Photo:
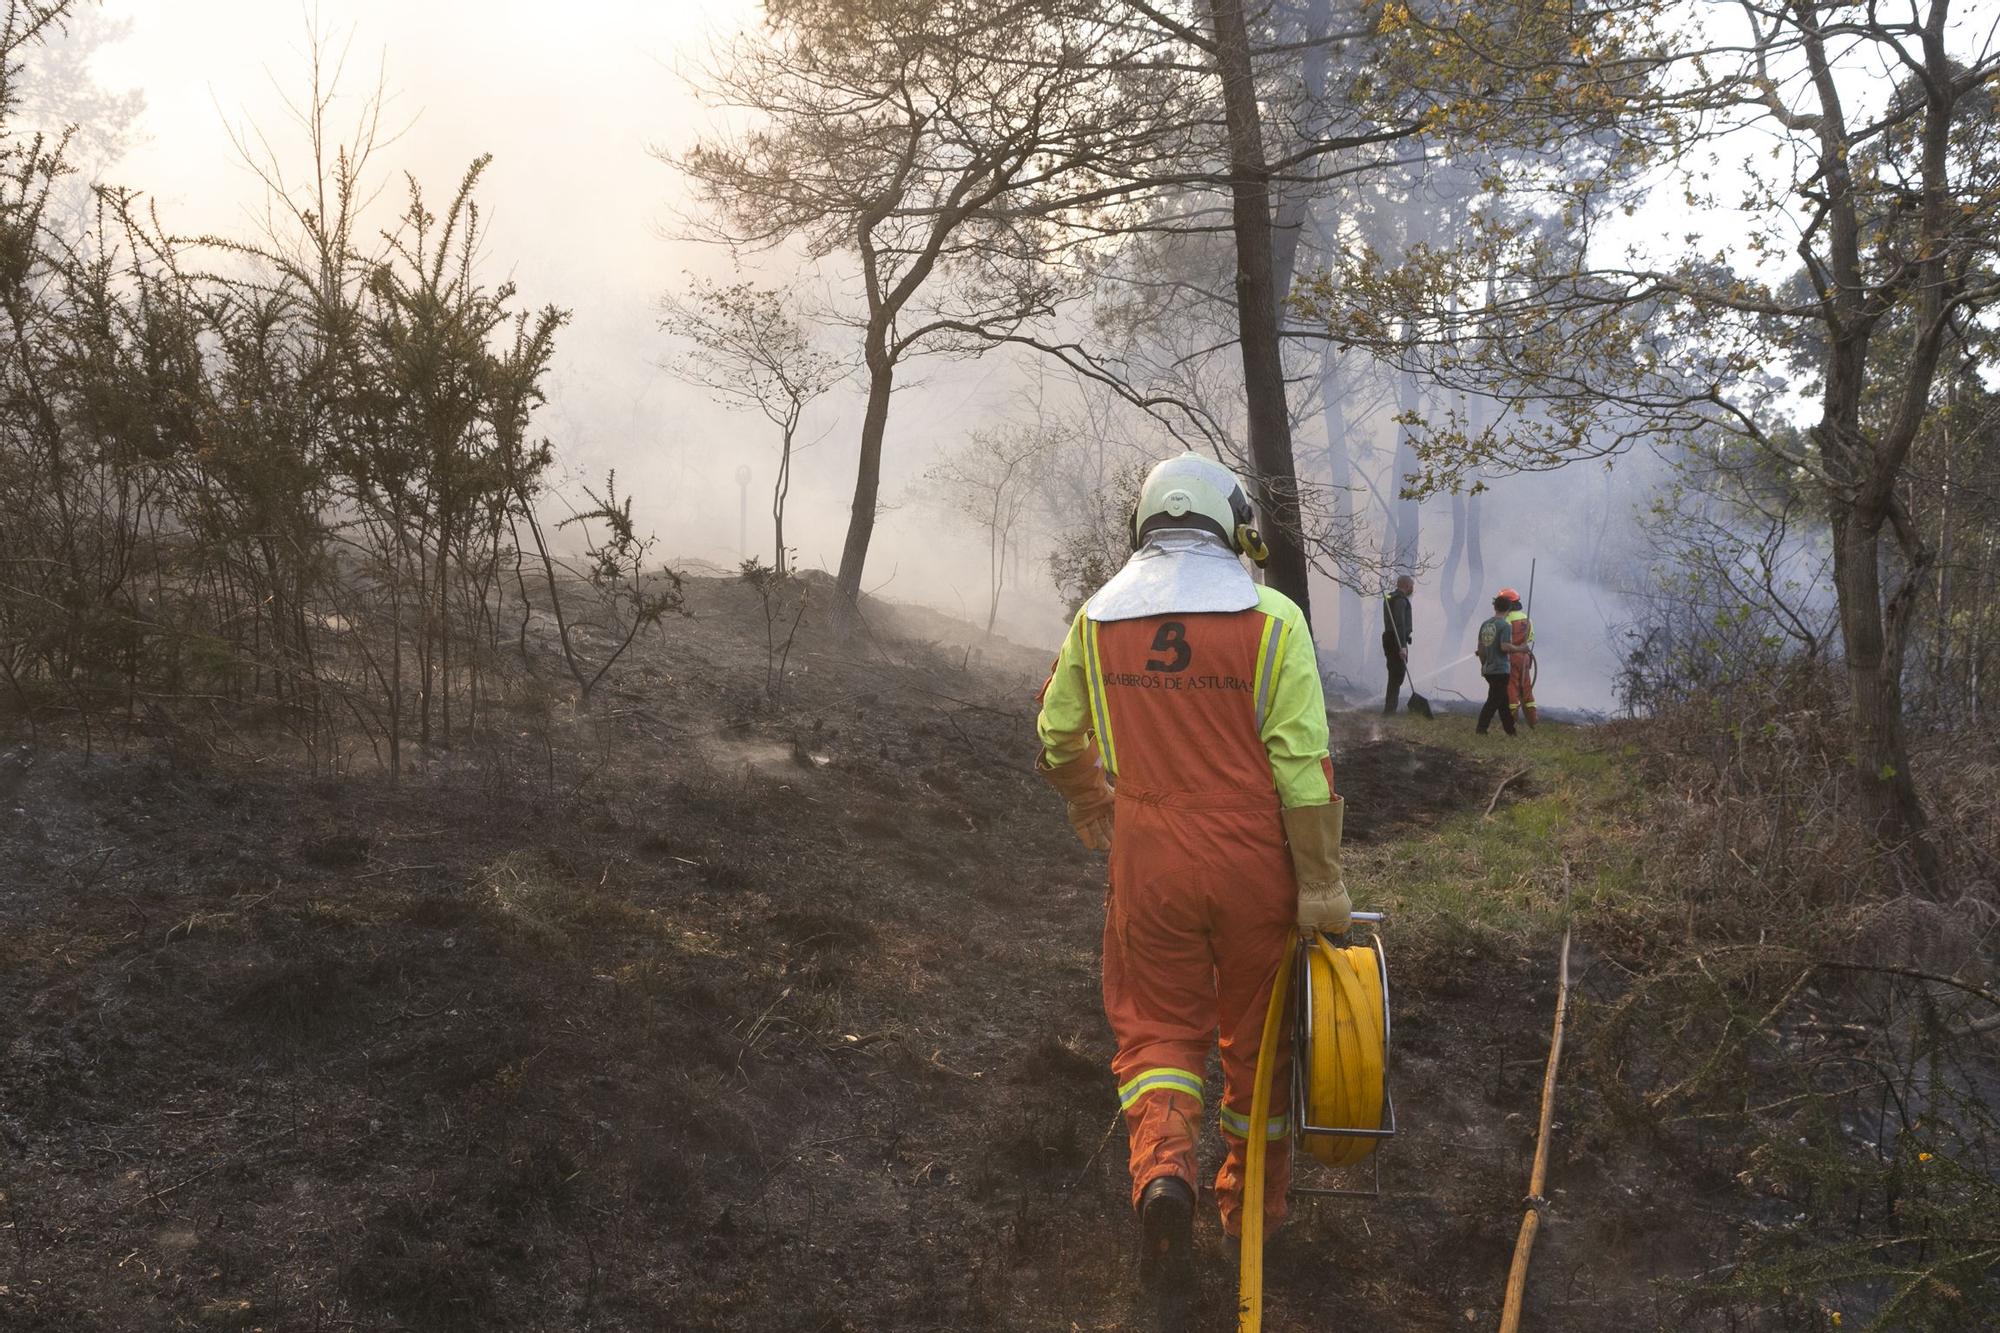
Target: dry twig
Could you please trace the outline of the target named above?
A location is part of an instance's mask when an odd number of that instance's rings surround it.
[[[1517,770],[1503,778],[1496,788],[1485,809],[1482,818],[1487,820],[1491,818],[1501,795],[1512,782],[1530,771],[1531,765]]]

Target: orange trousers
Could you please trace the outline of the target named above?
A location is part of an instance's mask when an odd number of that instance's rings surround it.
[[[1536,724],[1536,707],[1533,690],[1534,661],[1531,653],[1510,654],[1510,672],[1508,690],[1510,710],[1521,714],[1530,727]]]
[[[1128,1131],[1130,1174],[1135,1207],[1145,1186],[1162,1175],[1176,1175],[1198,1191],[1196,1151],[1203,1115],[1203,1082],[1209,1051],[1219,1041],[1224,1087],[1221,1118],[1226,1154],[1215,1184],[1224,1230],[1232,1236],[1239,1231],[1247,1133],[1267,1134],[1265,1214],[1271,1227],[1284,1221],[1290,1174],[1289,1103],[1291,1043],[1281,1041],[1269,1119],[1262,1128],[1249,1125],[1257,1053],[1271,986],[1296,918],[1296,886],[1275,795],[1269,791],[1226,794],[1148,793],[1121,782],[1117,794],[1103,950],[1103,999],[1117,1048],[1113,1063]]]

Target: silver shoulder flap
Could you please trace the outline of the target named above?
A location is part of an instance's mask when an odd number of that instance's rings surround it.
[[[1086,603],[1085,612],[1090,620],[1105,622],[1176,613],[1235,612],[1251,609],[1258,604],[1258,586],[1237,556],[1205,533],[1166,532],[1155,535]]]

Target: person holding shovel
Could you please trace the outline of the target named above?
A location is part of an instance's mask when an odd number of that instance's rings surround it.
[[[1411,598],[1415,583],[1410,575],[1402,575],[1397,578],[1393,592],[1384,596],[1382,644],[1388,672],[1388,683],[1383,711],[1385,715],[1397,712],[1402,687],[1409,669],[1409,647],[1413,637],[1413,622]]]

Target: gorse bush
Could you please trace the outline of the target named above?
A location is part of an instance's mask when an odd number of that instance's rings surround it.
[[[49,203],[67,171],[63,144],[13,131],[14,87],[45,20],[67,8],[14,3],[0,34],[0,495],[0,670],[12,704],[31,715],[62,709],[83,723],[113,712],[129,723],[169,718],[183,700],[269,704],[315,762],[341,763],[359,745],[397,772],[408,740],[428,747],[481,724],[503,645],[527,618],[524,534],[547,599],[562,595],[535,510],[547,497],[554,450],[530,431],[565,312],[520,309],[513,286],[480,279],[479,158],[438,209],[410,178],[401,213],[372,243],[363,205],[374,194],[372,110],[349,143],[337,145],[326,123],[334,91],[316,85],[302,111],[313,132],[301,188],[271,164],[271,233],[255,242],[183,243],[164,229],[138,194],[101,186],[81,232],[65,226]],[[591,552],[615,551],[620,576],[563,581],[606,600],[613,644],[660,618],[673,596],[637,591],[632,559],[645,552],[625,504],[600,502],[582,516]],[[570,667],[585,694],[609,663],[577,664]],[[524,606],[503,612],[510,588]]]

